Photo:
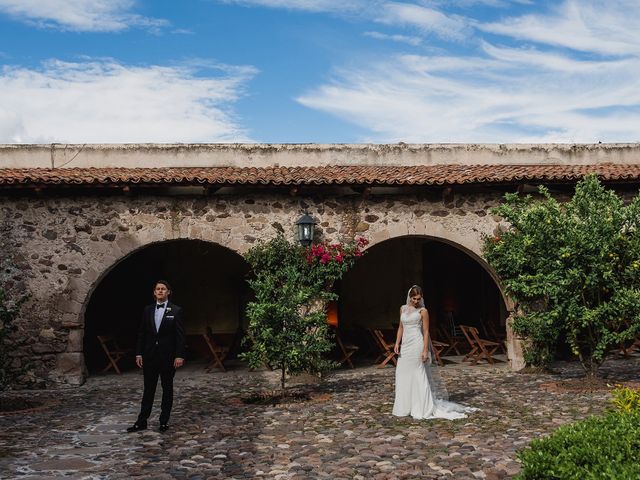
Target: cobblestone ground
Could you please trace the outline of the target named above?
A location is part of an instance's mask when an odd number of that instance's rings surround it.
[[[366,367],[337,371],[324,384],[315,386],[320,400],[284,406],[244,405],[238,398],[277,385],[277,372],[250,372],[241,366],[226,372],[206,373],[201,365],[193,365],[176,375],[176,397],[170,430],[163,434],[157,433],[157,403],[147,431],[129,434],[123,432],[136,418],[143,377],[137,372],[92,377],[82,388],[31,392],[33,397],[49,401],[49,407],[38,412],[0,417],[0,478],[40,479],[67,478],[183,478],[196,479],[219,478],[334,479],[475,478],[508,479],[519,471],[515,453],[532,439],[554,430],[557,426],[607,409],[608,393],[555,393],[539,388],[541,384],[580,373],[576,364],[560,364],[560,375],[537,375],[513,373],[501,363],[494,367],[448,365],[442,370],[453,400],[481,409],[467,418],[455,421],[399,419],[390,415],[393,399],[394,369]],[[637,379],[640,357],[626,360],[610,360],[604,367],[605,375],[617,378]]]

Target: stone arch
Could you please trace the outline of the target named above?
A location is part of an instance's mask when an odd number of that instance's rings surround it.
[[[481,271],[485,279],[482,283],[492,291],[495,304],[484,312],[483,318],[495,318],[493,325],[506,334],[507,355],[512,368],[517,369],[522,367],[522,349],[519,341],[513,336],[510,325],[513,302],[505,292],[498,276],[481,255],[482,235],[480,230],[466,231],[457,231],[435,223],[407,224],[398,223],[382,230],[371,232],[369,236],[370,242],[368,249],[372,254],[380,247],[391,242],[406,241],[405,247],[414,252],[416,245],[435,244],[443,245],[458,252],[457,256],[466,258],[465,262],[475,265],[476,271]],[[368,313],[361,315],[355,311],[352,300],[346,300],[341,307],[341,315],[346,321],[348,328],[363,326],[362,322],[372,322],[370,328],[390,328],[397,317],[396,305],[386,305],[382,297],[387,296],[387,292],[378,290],[370,293],[378,304]],[[358,290],[348,273],[340,289],[344,297]],[[406,293],[402,290],[406,285],[389,286],[395,290],[390,294],[397,299]],[[359,299],[354,301],[366,309],[366,294],[350,295]],[[393,266],[393,261],[388,259],[392,268],[388,270],[382,266],[382,277],[395,274],[391,272],[399,268]],[[388,257],[393,256],[392,251],[387,251]],[[416,283],[421,283],[421,279],[415,279]],[[371,276],[366,274],[362,278],[368,278]],[[365,279],[364,284],[369,282]],[[375,275],[374,271],[369,273]]]
[[[492,278],[499,290],[503,301],[508,311],[513,311],[514,307],[513,300],[507,295],[499,277],[493,269],[482,256],[482,233],[474,228],[471,234],[467,231],[461,233],[459,230],[447,228],[441,224],[434,222],[414,222],[412,223],[398,223],[389,228],[377,231],[371,235],[368,249],[389,239],[408,237],[419,237],[433,239],[449,245],[463,252],[473,259]]]
[[[65,291],[65,297],[58,306],[58,310],[63,313],[63,323],[72,328],[82,328],[84,324],[84,318],[87,302],[98,285],[118,264],[130,256],[152,245],[163,242],[175,240],[199,240],[219,245],[241,255],[251,247],[237,238],[232,237],[227,230],[207,229],[196,223],[182,223],[170,229],[164,224],[158,224],[152,228],[144,229],[132,235],[123,236],[113,244],[105,244],[103,251],[93,252],[93,256],[100,259],[98,267],[94,265],[86,269],[81,278],[69,277]],[[74,345],[69,345],[68,351],[75,352]]]
[[[83,341],[74,340],[80,358],[82,375],[86,376],[89,370],[96,371],[96,359],[102,355],[95,337],[97,329],[108,330],[104,333],[117,333],[123,326],[122,316],[126,316],[129,322],[124,329],[129,334],[124,346],[133,346],[135,334],[131,335],[131,323],[139,321],[139,311],[143,305],[151,301],[151,287],[145,284],[143,290],[131,284],[130,289],[138,289],[139,302],[134,305],[129,292],[125,302],[114,299],[113,303],[124,303],[131,311],[120,312],[115,307],[113,320],[107,320],[106,314],[96,313],[109,308],[111,302],[104,299],[105,282],[113,287],[113,277],[124,283],[128,275],[122,269],[140,277],[142,283],[153,283],[159,278],[169,276],[149,268],[151,258],[160,256],[171,257],[165,253],[171,251],[185,259],[186,265],[176,268],[177,258],[165,261],[169,268],[182,279],[173,279],[174,300],[183,306],[191,306],[197,301],[194,297],[198,291],[202,294],[202,282],[208,282],[220,295],[211,295],[212,300],[218,303],[216,307],[192,308],[187,323],[187,333],[204,333],[207,325],[224,330],[237,330],[242,320],[240,303],[245,295],[244,278],[248,266],[237,250],[208,239],[194,238],[186,235],[173,238],[157,240],[133,247],[113,261],[109,262],[101,273],[93,272],[93,281],[85,284],[85,291],[77,315],[78,329]],[[191,268],[195,271],[192,283],[184,278]],[[196,341],[192,346],[192,353],[199,349],[203,353],[204,345],[198,345]],[[231,299],[228,289],[234,289],[238,294]],[[219,264],[219,269],[210,273],[211,277],[207,280],[208,270],[213,270]],[[102,302],[103,308],[95,308],[95,301]],[[141,271],[136,271],[136,264],[140,265]],[[208,255],[211,259],[199,261]],[[82,295],[80,288],[76,295]],[[93,358],[87,358],[90,352]],[[114,331],[108,332],[110,326]]]

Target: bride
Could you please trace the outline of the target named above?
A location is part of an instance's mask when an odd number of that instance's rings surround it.
[[[432,363],[435,357],[429,335],[429,316],[425,306],[421,287],[414,285],[409,290],[406,303],[400,310],[400,319],[394,351],[399,355],[396,371],[395,401],[392,413],[396,416],[411,416],[416,419],[442,418],[449,419],[465,418],[468,412],[476,411],[475,408],[467,407],[448,401],[447,391],[437,371],[437,366]]]

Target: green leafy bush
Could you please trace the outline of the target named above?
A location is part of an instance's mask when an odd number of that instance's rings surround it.
[[[640,478],[640,412],[626,413],[616,411],[612,411],[600,416],[596,416],[559,428],[547,438],[532,441],[529,447],[517,454],[523,465],[523,469],[516,479],[523,480],[626,480]]]
[[[640,388],[635,389],[628,387],[618,387],[611,391],[612,396],[611,400],[614,406],[618,411],[627,413],[636,412],[640,412]]]
[[[529,365],[545,367],[553,360],[558,339],[563,336],[588,373],[594,375],[611,347],[633,339],[640,333],[640,196],[636,196],[627,204],[613,191],[603,187],[595,175],[589,175],[577,184],[573,198],[565,203],[558,202],[544,187],[539,188],[540,198],[507,193],[504,203],[493,211],[509,223],[496,235],[485,238],[484,255],[501,279],[507,292],[519,305],[513,321],[514,332],[525,338],[525,359]]]

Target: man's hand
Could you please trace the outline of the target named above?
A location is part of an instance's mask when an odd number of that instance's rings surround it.
[[[140,368],[144,367],[143,366],[143,360],[142,356],[136,356],[136,365]]]
[[[182,367],[184,363],[184,359],[182,358],[175,358],[174,363],[174,368],[178,368]]]

